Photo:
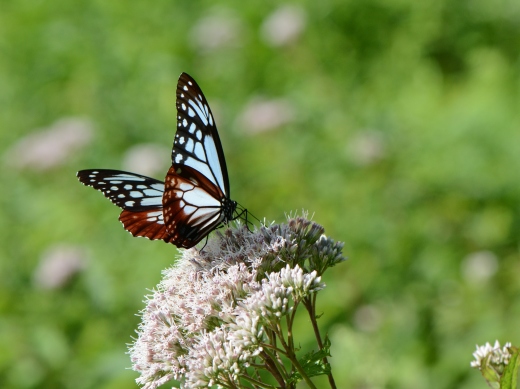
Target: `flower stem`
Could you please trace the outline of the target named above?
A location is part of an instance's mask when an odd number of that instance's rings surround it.
[[[289,346],[285,341],[281,335],[282,330],[278,324],[278,328],[276,330],[280,339],[280,341],[285,349],[287,358],[291,361],[292,364],[311,389],[317,389],[313,382],[310,379],[300,364],[295,355],[294,348]]]
[[[240,377],[247,381],[252,383],[255,387],[258,387],[268,389],[277,389],[277,387],[270,385],[264,383],[258,380],[257,380],[250,376],[246,375],[241,375]]]
[[[266,365],[267,370],[270,372],[279,384],[281,389],[285,389],[286,387],[285,379],[282,375],[281,371],[279,370],[275,361],[271,356],[270,354],[263,350],[260,354],[264,360]]]
[[[321,351],[323,348],[323,344],[319,330],[316,318],[316,314],[315,310],[316,304],[316,298],[317,294],[315,292],[312,296],[304,298],[303,303],[307,310],[311,321],[317,342]],[[336,385],[331,370],[327,375],[331,389],[336,389]],[[322,360],[324,364],[329,365],[328,359],[325,355]]]

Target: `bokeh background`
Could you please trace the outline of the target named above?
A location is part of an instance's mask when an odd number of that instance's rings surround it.
[[[331,362],[339,388],[486,388],[478,372],[469,368],[475,345],[497,339],[520,345],[520,2],[511,0],[370,0],[274,2],[160,0],[152,2],[2,0],[0,15],[0,150],[1,154],[0,281],[0,383],[2,388],[36,388],[113,389],[137,387],[126,348],[137,327],[143,296],[159,282],[162,270],[174,262],[178,251],[173,245],[132,238],[117,221],[119,211],[99,193],[78,183],[75,172],[87,168],[113,168],[145,173],[161,179],[167,171],[176,123],[175,100],[176,80],[183,70],[199,82],[214,112],[226,154],[233,198],[259,217],[282,222],[286,212],[308,210],[333,239],[344,241],[348,260],[323,277],[329,287],[320,294],[321,325],[333,342]],[[302,319],[300,331],[301,346],[312,347],[308,324]]]

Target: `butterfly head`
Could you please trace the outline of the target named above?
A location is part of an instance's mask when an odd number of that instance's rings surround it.
[[[234,220],[238,218],[238,216],[236,216],[238,203],[235,201],[228,198],[223,198],[222,200],[223,208],[224,222],[226,223],[230,221]]]

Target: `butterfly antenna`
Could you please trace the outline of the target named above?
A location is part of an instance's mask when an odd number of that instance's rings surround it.
[[[251,232],[251,230],[249,227],[249,225],[253,226],[253,223],[249,220],[249,216],[253,217],[253,218],[259,222],[261,221],[251,213],[245,208],[244,208],[239,204],[238,203],[240,213],[234,218],[234,220],[239,219],[241,219],[245,221],[246,228]]]

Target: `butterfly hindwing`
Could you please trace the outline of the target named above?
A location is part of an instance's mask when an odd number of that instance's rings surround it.
[[[128,210],[123,210],[120,215],[119,218],[125,229],[131,233],[134,237],[145,237],[151,240],[163,240],[166,242],[170,242],[170,235],[166,229],[163,219],[163,215],[162,208],[157,208],[153,210],[133,212]]]
[[[171,166],[165,180],[165,192],[163,198],[163,211],[167,229],[172,235],[178,246],[191,247],[196,244],[225,220],[226,214],[223,207],[223,202],[228,203],[222,191],[198,171],[188,166]]]

